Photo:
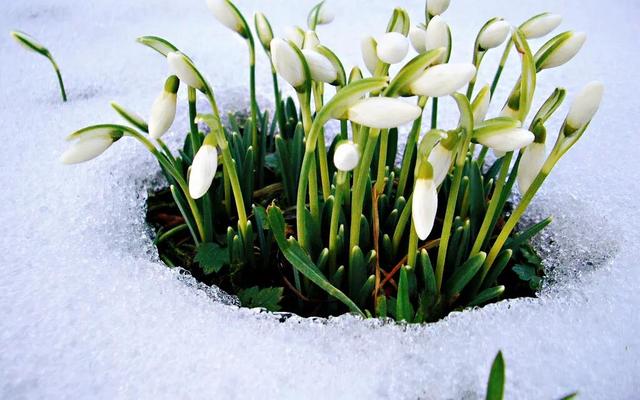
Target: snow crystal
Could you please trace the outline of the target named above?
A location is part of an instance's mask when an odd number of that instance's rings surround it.
[[[224,110],[247,109],[247,52],[241,39],[216,23],[202,1],[60,1],[33,0],[5,2],[0,18],[0,32],[21,28],[43,41],[58,58],[71,101],[61,104],[54,75],[46,61],[21,49],[6,36],[0,42],[1,125],[0,220],[4,223],[0,246],[0,398],[409,398],[442,399],[482,397],[492,357],[501,348],[507,363],[507,399],[552,399],[578,389],[583,399],[634,398],[640,393],[639,284],[637,223],[640,219],[637,149],[640,145],[635,117],[638,107],[637,45],[640,11],[636,0],[621,0],[612,5],[597,1],[454,1],[445,16],[454,31],[454,62],[470,60],[473,36],[487,19],[500,14],[515,24],[542,10],[564,14],[563,28],[588,31],[590,37],[580,55],[564,68],[540,73],[537,105],[557,85],[565,85],[571,96],[590,79],[601,79],[607,87],[602,108],[585,136],[556,168],[532,209],[532,215],[556,217],[552,226],[539,240],[554,280],[536,298],[505,301],[479,309],[453,314],[438,323],[421,326],[403,326],[345,316],[324,321],[274,315],[215,302],[220,294],[182,280],[160,262],[144,220],[146,195],[159,181],[158,166],[140,146],[125,137],[103,156],[82,166],[62,166],[58,161],[65,134],[91,123],[117,121],[107,102],[115,100],[146,115],[162,85],[166,67],[160,56],[134,42],[137,36],[155,34],[171,40],[209,74]],[[337,20],[319,28],[320,38],[350,65],[360,64],[359,41],[365,34],[381,34],[394,4],[408,7],[415,19],[422,15],[422,1],[332,1]],[[286,2],[250,0],[237,2],[250,21],[254,10],[264,10],[278,33],[293,22],[303,26],[311,1]],[[268,63],[258,48],[260,102],[268,106],[271,92]],[[488,81],[500,55],[494,50],[484,62],[478,81]],[[443,99],[443,121],[453,126],[456,118],[451,102]],[[183,116],[167,139],[176,146],[186,126]],[[496,97],[502,100],[518,72],[510,71]],[[557,130],[561,116],[553,120],[550,132]],[[518,68],[515,56],[508,65]]]

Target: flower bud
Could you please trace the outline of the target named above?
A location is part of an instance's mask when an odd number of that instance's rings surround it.
[[[355,66],[351,69],[348,80],[349,84],[350,83],[363,79],[363,76],[362,72],[359,67]]]
[[[148,123],[149,134],[153,139],[158,139],[169,130],[174,120],[176,112],[177,94],[176,96],[179,86],[179,80],[175,75],[171,75],[166,81],[163,92],[157,97],[152,106]]]
[[[447,49],[447,51],[443,53],[441,62],[444,61],[447,56],[448,51],[451,46],[450,41],[450,36],[449,27],[442,17],[437,15],[430,20],[425,33],[425,51],[437,49],[442,47]]]
[[[528,189],[535,178],[540,171],[546,159],[546,154],[545,143],[540,143],[534,142],[526,147],[520,161],[517,174],[518,187],[521,194],[524,194]]]
[[[169,71],[171,75],[176,75],[181,81],[194,88],[200,90],[204,89],[204,83],[190,59],[180,52],[171,52],[167,54],[167,61],[169,65]]]
[[[538,71],[545,69],[553,68],[564,64],[572,59],[579,51],[586,40],[586,34],[582,32],[566,32],[555,37],[545,44],[536,54],[535,58]]]
[[[427,11],[430,16],[433,16],[440,15],[445,12],[448,8],[450,3],[450,0],[427,0]]]
[[[337,78],[337,71],[329,59],[317,52],[305,49],[302,52],[310,69],[311,77],[314,81],[330,83],[334,82]]]
[[[474,118],[474,124],[476,125],[483,121],[486,117],[489,107],[491,99],[490,86],[485,84],[477,94],[472,103],[472,110]]]
[[[502,44],[508,37],[511,28],[508,22],[501,19],[498,19],[485,26],[480,33],[478,39],[478,43],[480,50],[485,51],[496,47]]]
[[[285,38],[290,41],[294,43],[298,48],[302,48],[304,42],[305,36],[305,31],[301,28],[297,26],[292,26],[294,27],[289,27],[285,28]]]
[[[218,152],[215,146],[209,144],[205,142],[200,148],[194,157],[189,176],[189,194],[193,199],[197,199],[205,195],[209,189],[213,181],[217,169],[218,161]]]
[[[446,148],[442,143],[438,143],[431,151],[429,154],[428,160],[433,169],[433,180],[436,187],[442,183],[446,177],[450,169],[453,159],[454,152],[450,149]]]
[[[395,64],[400,62],[407,56],[409,45],[408,39],[400,33],[396,32],[388,32],[381,36],[377,43],[376,50],[377,57],[385,63],[390,64]]]
[[[345,141],[337,145],[335,150],[333,159],[335,167],[340,171],[348,172],[352,170],[359,164],[360,154],[357,145],[350,141]]]
[[[589,123],[597,111],[601,102],[603,95],[604,87],[602,83],[598,81],[593,81],[586,85],[582,90],[575,98],[571,106],[566,119],[566,123],[565,132],[569,131],[574,132],[581,129]]]
[[[67,140],[77,139],[61,156],[60,161],[65,164],[73,164],[88,161],[97,157],[105,151],[116,141],[122,137],[122,132],[110,128],[102,127],[93,128],[89,127],[70,135]]]
[[[420,26],[411,26],[409,33],[409,38],[412,46],[416,52],[421,54],[426,52],[425,44],[425,40],[426,30]]]
[[[543,13],[533,17],[521,24],[520,29],[524,34],[527,39],[533,39],[545,36],[558,27],[562,21],[562,17],[557,14],[547,13]]]
[[[255,14],[254,21],[255,26],[257,35],[263,47],[266,51],[270,51],[270,45],[271,41],[274,37],[272,28],[269,22],[266,17],[263,13],[259,12]]]
[[[454,93],[468,83],[475,75],[476,69],[471,63],[460,63],[458,64],[442,64],[433,66],[429,68],[417,79],[409,85],[409,89],[413,94],[432,97],[439,97],[449,95]]]
[[[362,39],[361,44],[362,57],[366,67],[372,75],[374,74],[379,60],[377,54],[376,50],[377,44],[374,38],[369,36]]]
[[[30,51],[33,51],[40,54],[44,56],[49,56],[49,51],[33,37],[23,32],[19,31],[11,31],[10,34],[19,45]]]
[[[531,144],[535,138],[532,132],[524,128],[516,127],[517,128],[494,129],[490,129],[482,130],[482,133],[478,134],[474,133],[474,139],[479,143],[483,145],[499,152],[511,152]]]
[[[305,35],[302,48],[305,49],[312,50],[319,45],[320,45],[320,42],[317,35],[314,31],[306,31]]]
[[[245,29],[245,24],[236,8],[232,4],[229,0],[207,0],[207,5],[218,21],[228,28],[244,37],[249,36]]]
[[[274,66],[279,75],[295,88],[297,88],[304,84],[306,80],[305,72],[303,62],[292,45],[279,38],[274,38],[271,42],[271,55]]]
[[[308,25],[311,29],[315,29],[317,25],[322,25],[331,23],[334,20],[335,16],[328,7],[325,6],[325,2],[324,0],[312,8],[308,16],[307,21]]]
[[[400,126],[418,118],[422,111],[420,107],[408,103],[396,98],[382,97],[373,97],[363,99],[351,106],[347,112],[347,118],[354,122],[371,128],[386,129]]]
[[[417,235],[420,240],[425,240],[432,231],[436,215],[438,203],[438,199],[437,186],[433,179],[418,178],[415,183],[412,200],[412,219]]]

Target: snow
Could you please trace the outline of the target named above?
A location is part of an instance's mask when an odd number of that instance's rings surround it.
[[[143,216],[147,190],[161,184],[156,164],[140,146],[128,139],[121,140],[99,159],[80,166],[63,166],[57,160],[65,146],[63,136],[87,124],[119,120],[107,105],[111,99],[146,114],[162,87],[166,66],[160,56],[134,42],[135,37],[149,33],[166,37],[197,61],[215,85],[219,101],[226,110],[246,108],[247,55],[242,41],[213,20],[203,1],[105,1],[37,0],[2,4],[0,32],[18,28],[35,35],[51,49],[61,67],[71,101],[61,104],[53,72],[45,60],[18,47],[6,34],[0,42],[1,125],[0,216],[3,226],[0,243],[0,398],[408,398],[442,399],[482,397],[492,357],[501,349],[507,362],[507,399],[553,399],[577,389],[583,399],[632,399],[640,392],[639,283],[637,222],[640,218],[637,149],[640,144],[635,116],[640,103],[636,55],[640,6],[635,0],[619,0],[615,5],[598,1],[522,0],[515,6],[509,0],[455,0],[445,16],[454,34],[454,62],[469,61],[474,34],[490,16],[502,15],[515,24],[542,10],[560,13],[566,19],[561,27],[587,31],[590,37],[579,56],[565,68],[543,72],[539,78],[538,104],[557,84],[567,87],[570,97],[591,79],[601,79],[606,85],[605,101],[587,133],[559,164],[532,208],[535,215],[555,217],[543,249],[553,270],[553,282],[534,299],[513,300],[455,314],[435,324],[408,327],[344,317],[323,321],[292,318],[283,323],[271,315],[214,302],[205,292],[187,284],[160,263]],[[381,34],[393,5],[404,5],[416,19],[422,14],[422,1],[333,1],[337,17],[331,25],[319,27],[320,38],[349,64],[360,63],[359,39],[366,34]],[[279,34],[294,21],[303,26],[311,2],[237,1],[250,19],[252,10],[263,9]],[[266,60],[258,49],[261,104],[269,103],[271,89]],[[493,51],[484,62],[479,80],[489,80],[500,52]],[[517,75],[506,73],[500,100]],[[449,124],[456,118],[449,101],[443,101]],[[549,131],[555,133],[567,108],[565,104]],[[177,133],[186,129],[184,117],[173,126]],[[175,146],[182,135],[175,133],[168,140]]]

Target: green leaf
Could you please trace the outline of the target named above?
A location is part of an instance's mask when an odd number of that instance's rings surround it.
[[[224,265],[230,263],[228,249],[220,246],[217,243],[207,242],[199,245],[194,260],[199,263],[205,274],[210,274],[214,272],[219,272]]]
[[[480,251],[479,253],[470,258],[454,272],[447,282],[446,289],[447,297],[451,300],[455,300],[461,292],[482,266],[486,257],[486,253]]]
[[[517,264],[512,267],[512,269],[518,276],[522,280],[529,283],[530,287],[535,290],[540,286],[542,279],[537,275],[537,271],[535,266],[526,264]]]
[[[503,358],[501,351],[499,351],[495,358],[491,368],[490,376],[489,377],[486,395],[486,400],[502,400],[504,396],[505,370],[505,366]]]
[[[414,313],[413,307],[410,301],[409,292],[409,282],[408,273],[409,267],[403,266],[400,272],[400,278],[398,286],[398,292],[396,306],[396,320],[401,321],[403,320],[410,323],[413,321]]]
[[[275,287],[259,288],[257,285],[249,288],[240,290],[237,294],[242,306],[250,308],[260,307],[272,311],[280,311],[281,309],[279,303],[282,299],[283,291],[283,287]]]
[[[505,290],[505,286],[502,285],[486,289],[478,294],[468,305],[469,307],[478,306],[488,302],[501,295]]]

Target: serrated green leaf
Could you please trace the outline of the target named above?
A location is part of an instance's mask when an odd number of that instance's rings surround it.
[[[199,263],[204,273],[209,274],[220,271],[224,265],[229,264],[229,254],[228,249],[220,246],[217,243],[207,242],[199,245],[194,260]]]
[[[240,290],[237,294],[243,307],[253,308],[258,307],[264,308],[270,311],[280,311],[281,309],[279,303],[282,299],[283,291],[283,287],[275,287],[259,288],[257,285],[249,288]]]

